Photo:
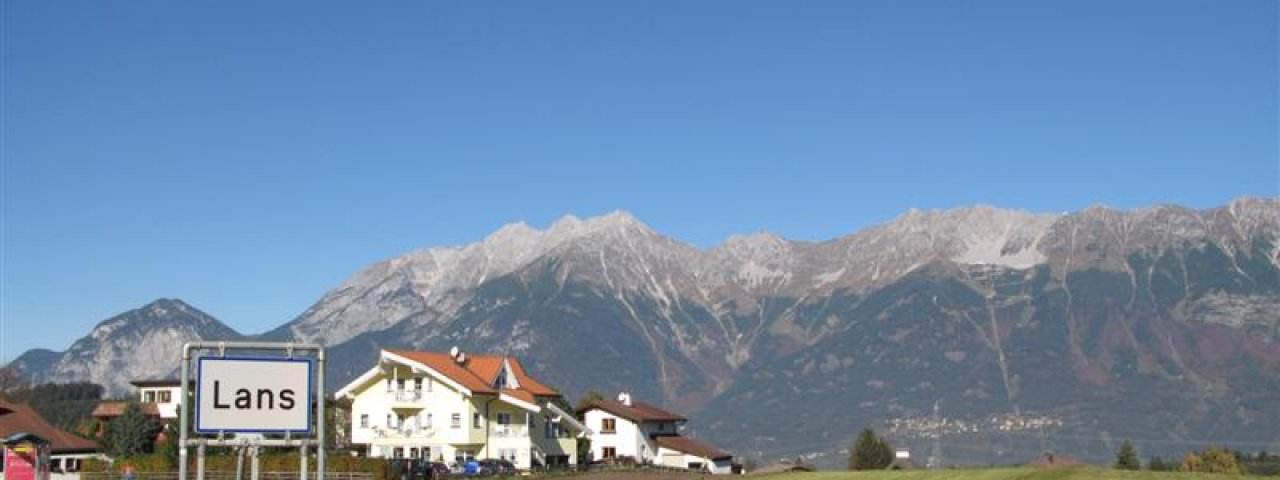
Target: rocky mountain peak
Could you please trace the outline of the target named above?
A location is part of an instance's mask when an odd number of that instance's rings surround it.
[[[557,244],[586,237],[626,235],[653,236],[657,233],[626,211],[618,210],[605,215],[589,218],[584,220],[572,215],[567,215],[554,222],[547,231],[547,235],[553,239]]]
[[[241,340],[243,336],[223,323],[179,299],[159,299],[141,307],[114,316],[99,323],[89,335],[78,340],[54,361],[48,361],[49,355],[23,355],[14,361],[33,382],[56,381],[60,382],[91,381],[104,385],[110,394],[119,395],[128,392],[130,381],[141,378],[159,378],[168,376],[178,367],[182,344],[190,341],[211,340]]]

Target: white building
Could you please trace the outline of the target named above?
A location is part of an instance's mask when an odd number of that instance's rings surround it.
[[[416,458],[459,463],[467,458],[501,458],[511,461],[521,470],[535,465],[555,466],[576,463],[576,441],[572,434],[589,434],[584,425],[554,404],[565,401],[557,391],[531,378],[516,358],[502,355],[473,355],[455,350],[449,353],[382,350],[378,364],[337,392],[335,397],[351,399],[351,442],[371,457]]]
[[[593,460],[611,460],[629,457],[639,463],[652,464],[706,471],[717,474],[732,473],[732,455],[697,440],[680,435],[678,427],[688,420],[682,416],[641,401],[633,401],[629,393],[618,394],[618,400],[599,400],[591,402],[577,412],[588,427],[596,430],[591,443],[591,453]]]
[[[177,379],[166,379],[162,380],[138,380],[129,382],[138,389],[138,400],[144,404],[154,404],[159,417],[164,420],[177,419],[180,405],[181,405],[181,381]]]

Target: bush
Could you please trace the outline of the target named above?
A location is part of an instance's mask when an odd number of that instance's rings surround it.
[[[862,431],[855,441],[848,460],[848,468],[852,470],[868,470],[883,469],[887,467],[893,462],[894,456],[892,449],[886,440],[878,435],[872,429],[868,428]]]
[[[165,454],[157,453],[110,460],[87,459],[82,462],[82,472],[89,473],[118,472],[126,462],[133,465],[138,472],[171,472],[177,470],[177,463]],[[384,478],[388,462],[383,458],[354,457],[339,455],[326,456],[326,469],[331,472],[364,472],[372,474],[376,478]],[[260,451],[259,459],[261,471],[298,472],[300,463],[299,455],[296,451],[288,453],[270,453],[265,449]],[[237,456],[234,452],[222,453],[207,452],[205,465],[207,471],[234,471],[237,463]],[[188,467],[193,473],[196,467],[196,450],[192,447]],[[308,470],[315,473],[316,461],[313,452],[308,464]],[[246,454],[245,469],[249,468],[250,459]]]

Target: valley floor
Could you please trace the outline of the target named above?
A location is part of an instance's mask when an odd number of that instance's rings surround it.
[[[1069,468],[1051,469],[1009,468],[1005,469],[957,469],[933,471],[885,471],[867,472],[835,471],[762,475],[748,475],[747,477],[768,480],[1061,480],[1085,479],[1095,480],[1145,480],[1164,479],[1187,480],[1212,479],[1263,479],[1276,477],[1266,477],[1195,473],[1128,471],[1094,468]],[[583,480],[711,480],[717,479],[732,480],[736,476],[717,476],[677,473],[625,472],[608,472],[571,477]]]

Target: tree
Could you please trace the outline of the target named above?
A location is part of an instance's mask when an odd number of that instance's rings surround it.
[[[1235,455],[1224,449],[1215,446],[1211,446],[1200,452],[1191,451],[1186,454],[1183,461],[1178,467],[1178,471],[1189,472],[1222,473],[1237,474],[1242,473],[1241,469]]]
[[[1170,463],[1165,462],[1161,457],[1157,456],[1153,456],[1149,459],[1148,466],[1148,470],[1153,471],[1172,471],[1174,466]]]
[[[1140,470],[1141,466],[1140,461],[1132,444],[1128,441],[1124,441],[1117,452],[1114,468],[1125,470]]]
[[[603,394],[594,390],[590,390],[581,397],[576,404],[575,410],[579,411],[585,409],[590,404],[594,402],[604,400],[605,398]]]
[[[866,428],[859,435],[855,441],[849,457],[848,468],[852,470],[864,470],[883,469],[889,466],[893,460],[893,452],[887,441],[878,435],[870,428]]]
[[[1184,472],[1198,472],[1203,471],[1204,465],[1204,460],[1194,451],[1190,451],[1185,454],[1182,463],[1178,466],[1177,471]]]
[[[108,424],[104,442],[109,455],[115,457],[127,457],[150,452],[154,446],[155,436],[162,427],[159,423],[145,416],[141,404],[135,401],[130,401],[126,406],[121,415]]]
[[[1238,474],[1242,473],[1237,457],[1231,452],[1219,447],[1210,446],[1203,451],[1202,456],[1204,459],[1204,472],[1215,473],[1219,473]]]

